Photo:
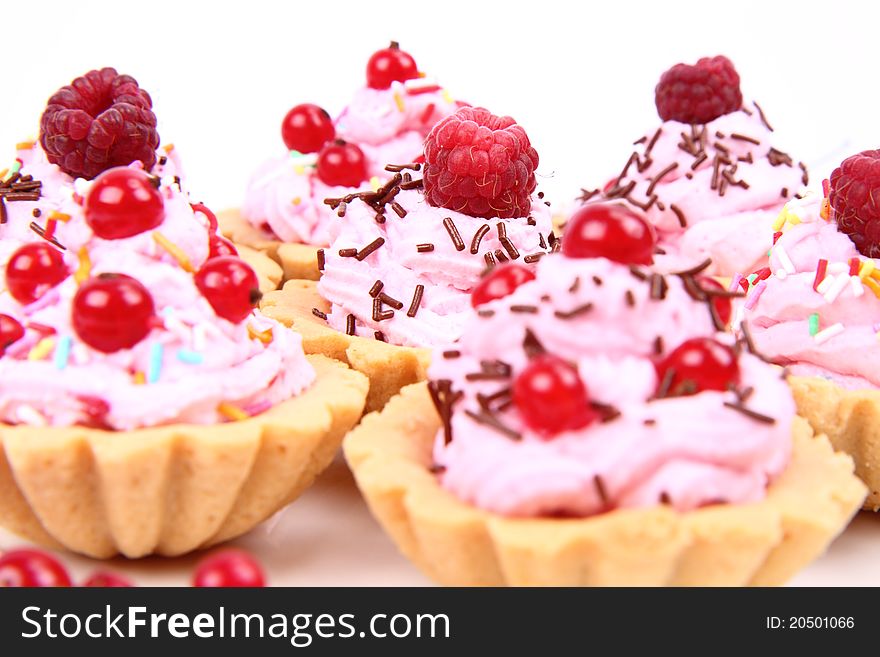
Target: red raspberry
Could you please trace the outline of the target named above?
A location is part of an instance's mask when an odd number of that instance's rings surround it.
[[[140,88],[135,79],[127,75],[120,75],[112,68],[91,71],[56,92],[49,100],[41,119],[40,142],[50,161],[73,177],[93,178],[105,170],[117,166],[127,166],[138,159],[148,171],[155,165],[159,136],[156,129],[157,122],[149,94]]]
[[[720,55],[712,58],[701,58],[696,65],[677,64],[664,73],[655,89],[655,101],[659,116],[665,121],[670,120],[694,124],[707,123],[721,116],[739,110],[742,105],[742,95],[739,87],[740,79],[731,61],[725,57]]]
[[[873,258],[880,257],[880,150],[867,150],[848,158],[831,174],[829,200],[838,229],[849,236],[858,249],[863,255]]]
[[[463,107],[434,126],[426,139],[424,152],[426,163],[424,178],[425,197],[431,205],[446,208],[476,217],[494,218],[527,217],[531,206],[531,193],[535,190],[536,184],[534,172],[539,160],[536,150],[531,146],[526,131],[509,116],[497,117],[484,108]]]

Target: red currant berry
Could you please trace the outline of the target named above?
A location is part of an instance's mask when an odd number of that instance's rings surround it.
[[[731,348],[711,338],[693,338],[684,342],[655,365],[660,385],[666,389],[668,396],[678,396],[696,394],[707,390],[726,391],[732,385],[738,384],[740,376],[739,368],[735,354]]]
[[[247,318],[260,298],[259,285],[256,275],[251,267],[237,256],[223,256],[207,260],[195,276],[196,286],[208,301],[218,316],[237,324]]]
[[[402,82],[419,77],[418,67],[412,56],[399,48],[398,42],[391,42],[389,47],[375,52],[370,58],[367,65],[367,80],[369,88],[378,89],[388,89],[394,81]]]
[[[262,568],[255,558],[245,551],[237,549],[226,549],[215,553],[203,559],[197,564],[193,579],[193,586],[198,587],[265,587],[265,578]]]
[[[133,587],[133,584],[127,579],[114,573],[105,571],[96,571],[85,580],[81,586],[86,587],[119,588],[126,587]]]
[[[535,279],[535,274],[524,266],[512,262],[495,268],[484,277],[471,292],[471,305],[475,308],[490,301],[508,296],[524,283]]]
[[[152,328],[155,309],[153,298],[148,291],[139,281],[126,275],[105,273],[89,279],[81,285],[73,300],[72,320],[73,328],[84,343],[101,352],[110,353],[135,346],[149,334]]]
[[[7,587],[68,587],[73,586],[71,580],[64,566],[53,557],[46,553],[35,549],[18,549],[4,553],[0,558],[0,588]]]
[[[8,315],[0,314],[0,356],[2,356],[6,348],[21,339],[25,334],[24,327],[15,319]]]
[[[7,263],[6,270],[6,285],[11,295],[22,304],[31,304],[69,276],[69,271],[59,250],[44,242],[25,244],[14,252]]]
[[[320,151],[323,145],[335,138],[335,128],[332,120],[328,112],[315,104],[305,103],[293,107],[286,115],[282,123],[281,131],[283,140],[288,149],[297,151],[301,153],[311,153]]]
[[[562,243],[562,254],[572,258],[587,258],[602,257],[624,264],[653,264],[654,237],[652,228],[644,218],[620,204],[606,204],[594,203],[581,207],[568,221]]]
[[[317,163],[317,174],[321,181],[330,186],[356,187],[368,179],[366,159],[361,149],[354,144],[348,143],[341,140],[336,141],[326,144],[320,152]]]
[[[210,234],[209,239],[209,252],[208,259],[226,256],[238,256],[238,252],[234,245],[227,239],[217,234]]]
[[[540,434],[548,438],[563,431],[584,428],[599,418],[590,404],[587,388],[579,376],[576,367],[556,356],[546,354],[533,358],[527,366],[517,377],[513,385],[513,400],[526,425]]]
[[[164,219],[165,214],[163,198],[144,171],[127,167],[117,167],[104,172],[96,178],[85,199],[85,219],[97,237],[109,240],[128,238],[159,226]]]
[[[732,303],[730,297],[712,295],[710,301],[715,313],[722,324],[726,326],[729,325],[732,315]],[[699,284],[705,290],[715,290],[725,292],[724,286],[712,277],[705,276],[698,279]]]

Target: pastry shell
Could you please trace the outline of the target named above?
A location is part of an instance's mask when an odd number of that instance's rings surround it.
[[[152,554],[176,556],[228,540],[245,533],[299,496],[331,462],[345,434],[361,417],[368,386],[367,378],[340,363],[320,356],[308,356],[318,376],[309,389],[259,415],[240,421],[208,426],[177,424],[116,433],[83,427],[48,428],[0,425],[0,524],[27,539],[52,548],[63,548],[97,558],[106,558],[119,554],[134,558]]]
[[[292,279],[318,280],[320,276],[317,258],[319,247],[306,244],[281,242],[268,236],[244,219],[239,210],[225,210],[217,215],[222,234],[237,246],[242,245],[264,253],[281,267],[281,282]]]
[[[794,449],[788,469],[769,487],[766,499],[754,504],[709,506],[690,512],[679,512],[667,506],[615,511],[585,519],[507,518],[466,504],[442,488],[430,470],[432,445],[440,423],[424,382],[407,387],[381,411],[368,416],[344,439],[344,453],[370,509],[404,554],[437,583],[458,586],[544,585],[561,586],[612,585],[780,585],[821,554],[861,506],[866,489],[853,474],[852,460],[845,454],[835,453],[826,438],[814,436],[807,423],[798,417],[794,425]]]
[[[315,281],[291,280],[285,283],[282,289],[265,295],[261,303],[262,313],[301,333],[303,348],[306,353],[316,353],[343,361],[369,378],[370,388],[366,404],[366,413],[379,409],[405,386],[425,379],[430,359],[430,349],[392,345],[378,340],[348,335],[329,327],[326,322],[313,314],[312,308],[328,313],[331,305],[318,294]]]

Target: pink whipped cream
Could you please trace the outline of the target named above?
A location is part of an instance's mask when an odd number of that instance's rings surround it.
[[[487,266],[511,257],[510,244],[517,262],[531,263],[548,251],[552,224],[549,208],[538,198],[533,199],[531,216],[511,219],[482,219],[429,205],[419,189],[400,191],[394,199],[405,213],[403,218],[388,208],[384,223],[377,223],[375,209],[357,199],[347,205],[344,220],[338,223],[332,244],[325,252],[324,274],[318,284],[318,292],[333,305],[326,321],[336,330],[348,332],[353,328],[356,335],[384,340],[399,345],[426,347],[456,340],[472,311],[469,292],[478,282]],[[343,257],[340,253],[359,251],[381,239],[381,246],[361,260],[356,257]],[[457,233],[461,241],[458,249],[450,231]],[[412,308],[418,289],[422,290],[414,312]],[[379,297],[373,298],[374,286],[381,287]],[[502,244],[499,231],[507,237]],[[376,313],[390,313],[382,317]]]
[[[450,443],[441,428],[433,452],[443,486],[459,499],[492,512],[513,516],[586,516],[617,508],[652,506],[663,501],[682,511],[717,502],[746,503],[763,499],[768,483],[786,467],[791,449],[791,422],[795,412],[790,392],[776,370],[747,352],[740,355],[741,389],[753,388],[745,403],[748,408],[774,421],[758,421],[723,404],[737,401],[737,393],[709,391],[690,396],[651,400],[659,384],[652,360],[658,340],[669,351],[688,338],[713,335],[713,326],[706,305],[692,301],[675,275],[666,277],[669,287],[665,300],[651,299],[650,282],[633,276],[628,267],[602,259],[576,260],[553,254],[540,260],[536,279],[519,287],[511,296],[481,306],[482,314],[471,317],[458,344],[436,348],[429,376],[433,382],[447,381],[464,396],[452,405]],[[527,331],[531,331],[546,351],[575,363],[594,400],[619,411],[615,418],[545,440],[524,425],[515,407],[502,405],[492,413],[517,439],[465,413],[481,411],[478,395],[490,395],[510,386],[510,380],[480,380],[468,377],[488,361],[504,361],[514,377],[527,365]],[[537,312],[522,312],[523,307],[537,307]]]
[[[598,200],[621,199],[641,210],[657,230],[659,248],[666,252],[654,258],[659,271],[683,270],[711,257],[714,266],[706,273],[727,276],[736,272],[751,271],[766,263],[766,243],[769,238],[768,227],[786,201],[808,182],[806,168],[786,153],[772,147],[772,130],[757,105],[753,104],[703,125],[690,125],[668,120],[635,142],[634,150],[620,176],[612,180],[604,191],[596,193],[592,198]]]
[[[172,423],[210,424],[223,421],[228,416],[219,409],[223,403],[253,415],[304,390],[314,380],[314,372],[303,353],[299,336],[256,312],[239,325],[218,317],[196,287],[192,275],[155,242],[152,230],[123,240],[106,241],[91,234],[78,199],[86,195],[91,183],[82,179],[73,180],[47,161],[38,147],[17,153],[22,162],[21,173],[42,182],[41,197],[35,201],[6,201],[7,223],[0,225],[0,262],[4,267],[12,252],[24,243],[42,240],[29,226],[33,221],[43,227],[56,211],[70,218],[56,223],[54,238],[65,247],[64,258],[71,272],[82,266],[81,253],[88,253],[91,276],[107,272],[126,274],[139,280],[150,292],[164,327],[155,329],[135,347],[104,355],[81,342],[71,326],[72,301],[79,285],[72,275],[32,304],[23,306],[5,289],[5,280],[0,275],[0,310],[28,328],[25,337],[9,346],[0,360],[0,422],[54,427],[93,422],[97,399],[101,426],[122,430]],[[187,195],[181,191],[171,159],[152,171],[160,177],[166,217],[156,230],[182,251],[197,270],[208,256],[208,219],[191,209]],[[249,336],[249,325],[253,333],[273,338],[266,344]]]
[[[820,218],[822,196],[810,195],[804,199],[788,203],[781,218],[785,230],[772,249],[769,263],[771,274],[767,279],[752,286],[742,312],[757,348],[767,357],[787,367],[792,374],[825,377],[847,388],[880,387],[880,348],[877,335],[880,330],[880,301],[869,286],[873,284],[870,273],[880,262],[861,255],[847,235],[838,231],[835,223]],[[824,276],[816,271],[824,267]]]
[[[457,109],[458,104],[449,97],[448,93],[430,80],[421,78],[403,83],[394,81],[389,89],[379,90],[365,87],[358,90],[352,101],[334,122],[338,137],[358,145],[367,159],[368,173],[383,182],[390,177],[384,168],[387,163],[409,163],[422,152],[424,138],[434,124]],[[323,202],[325,198],[342,196],[358,190],[353,188],[326,186],[315,174],[316,154],[293,153],[270,159],[259,167],[249,182],[242,210],[243,216],[255,226],[283,241],[326,246],[331,240],[331,226],[338,218]]]

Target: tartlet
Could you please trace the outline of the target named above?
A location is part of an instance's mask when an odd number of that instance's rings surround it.
[[[0,523],[31,540],[97,557],[181,554],[241,535],[295,498],[332,459],[344,434],[361,416],[368,386],[367,378],[336,361],[303,354],[300,336],[252,309],[260,296],[258,276],[216,232],[209,209],[190,202],[178,176],[166,171],[168,157],[154,152],[159,137],[137,140],[155,122],[149,98],[132,78],[104,69],[91,72],[54,94],[43,117],[40,144],[22,144],[12,171],[3,173],[0,192]],[[91,141],[114,125],[114,111],[132,123],[112,139],[106,153],[79,154],[78,133]],[[67,116],[63,121],[45,117],[63,100]],[[117,163],[127,157],[137,158],[125,167]]]
[[[693,270],[664,276],[648,267],[653,246],[648,225],[638,215],[600,214],[572,221],[560,253],[542,258],[534,279],[501,289],[481,303],[458,343],[436,347],[428,381],[408,386],[380,412],[369,415],[344,440],[345,455],[371,510],[403,553],[433,579],[446,585],[779,585],[821,553],[857,511],[866,493],[847,455],[834,452],[826,437],[817,437],[796,413],[790,391],[776,369],[751,352],[748,343],[714,331],[709,297],[697,286]],[[610,225],[615,221],[629,222],[626,239]]]

